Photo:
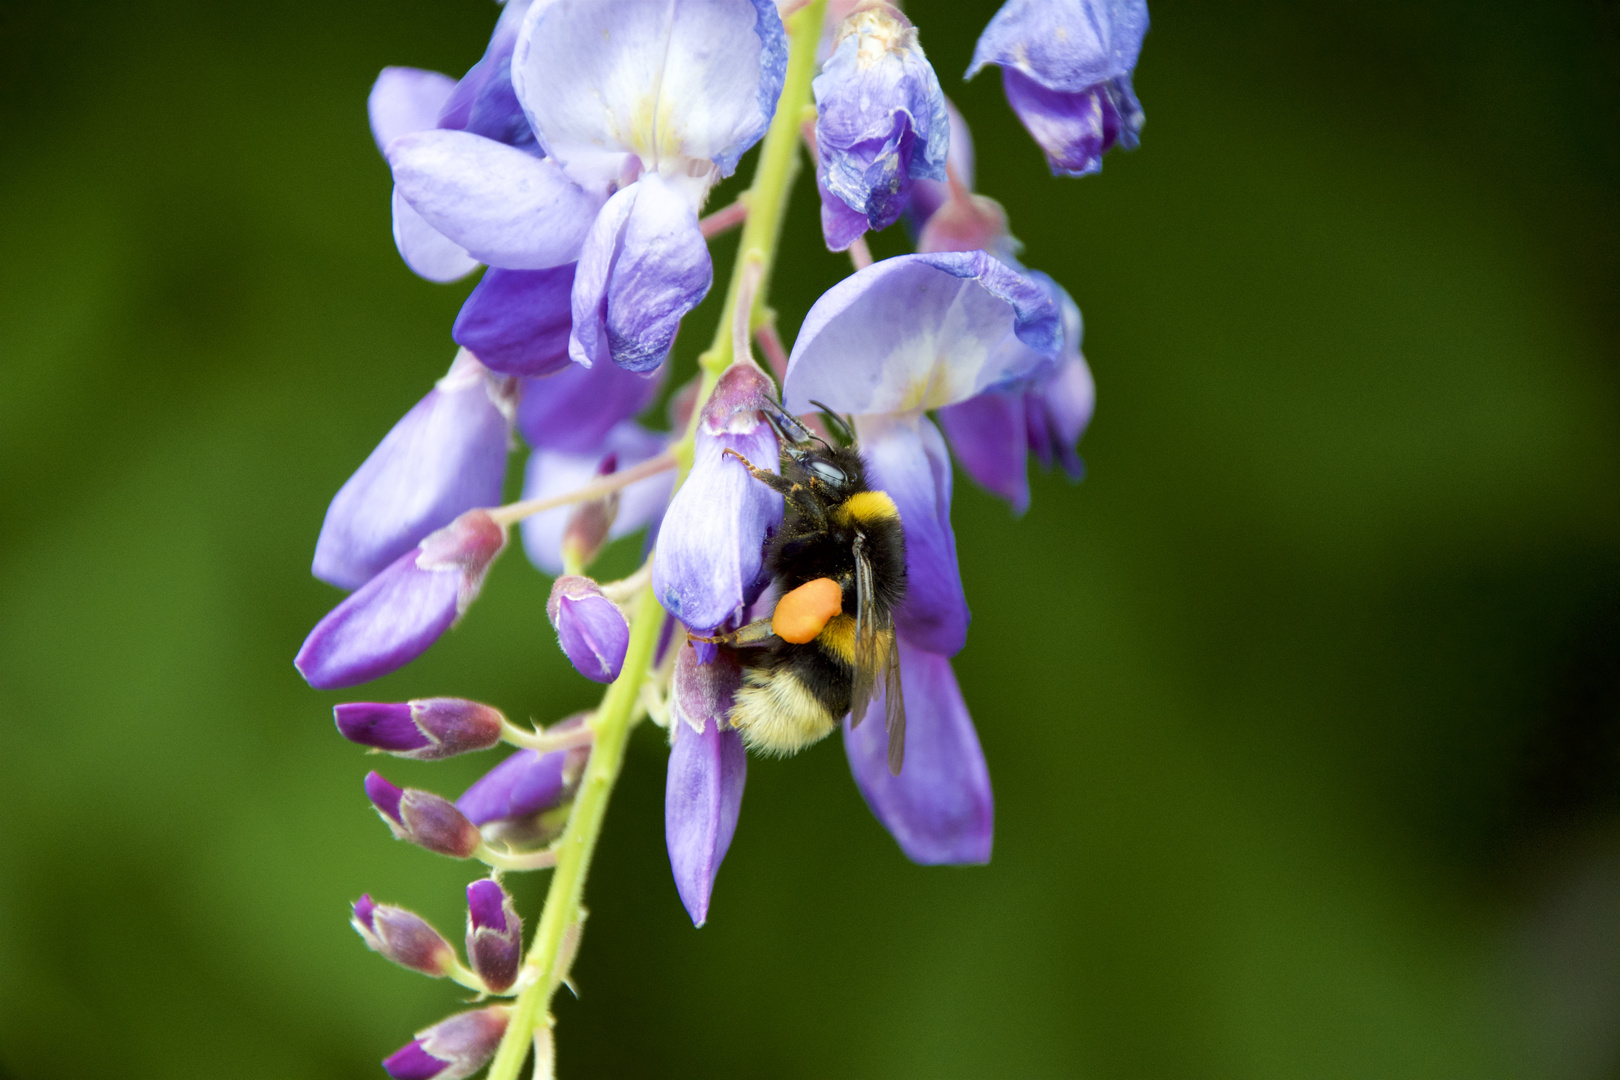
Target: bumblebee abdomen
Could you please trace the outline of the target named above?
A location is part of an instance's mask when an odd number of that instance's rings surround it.
[[[728,718],[752,750],[775,755],[788,756],[828,736],[850,708],[851,673],[815,644],[786,646],[768,657],[764,663],[744,669],[744,686],[738,691]]]

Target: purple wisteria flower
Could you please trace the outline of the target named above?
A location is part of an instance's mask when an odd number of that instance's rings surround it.
[[[459,859],[470,858],[482,840],[479,830],[454,804],[432,792],[413,788],[401,789],[373,770],[365,779],[365,791],[377,812],[396,837],[431,851]]]
[[[612,444],[611,434],[620,423],[641,413],[655,399],[663,384],[663,368],[649,376],[629,372],[615,365],[599,365],[588,368],[572,364],[553,375],[524,381],[516,415],[517,428],[531,447],[580,455],[598,454],[605,449],[628,453],[629,448]]]
[[[758,596],[765,583],[762,574],[765,535],[782,519],[783,499],[752,477],[738,455],[764,471],[779,471],[779,444],[764,414],[773,407],[770,381],[753,365],[740,362],[727,369],[701,413],[696,434],[692,470],[672,500],[659,532],[653,566],[653,587],[664,609],[694,631],[704,634],[718,627]]]
[[[531,0],[507,0],[483,57],[459,82],[437,72],[401,67],[385,68],[374,85],[367,104],[375,142],[386,158],[389,145],[401,135],[437,129],[459,130],[537,153],[534,136],[516,101],[510,78],[510,59],[518,30]],[[447,282],[464,276],[478,266],[478,260],[423,219],[396,187],[392,197],[394,237],[402,257],[411,269],[428,280]]]
[[[906,205],[914,180],[943,181],[950,132],[945,99],[933,70],[918,43],[916,30],[899,11],[883,3],[858,9],[838,27],[835,49],[812,84],[817,106],[816,139],[824,237],[830,250],[844,250],[867,229],[880,230],[896,221]]]
[[[309,634],[293,663],[309,684],[318,689],[338,689],[374,679],[397,669],[425,652],[466,610],[480,590],[489,566],[505,546],[507,531],[482,510],[472,510],[429,535],[333,609]]]
[[[534,847],[550,841],[560,830],[561,826],[552,813],[572,800],[591,751],[588,745],[542,753],[534,750],[518,750],[474,783],[456,800],[456,808],[480,829],[485,839],[512,847]],[[572,717],[548,728],[552,732],[570,730],[584,721],[582,717]]]
[[[1001,66],[1007,100],[1045,153],[1054,175],[1078,176],[1100,171],[1102,155],[1115,145],[1134,150],[1145,118],[1132,86],[1132,75],[1149,22],[1146,0],[1008,0],[992,19],[978,41],[967,75],[971,79],[986,63]]]
[[[403,417],[333,498],[317,542],[313,565],[314,576],[341,588],[358,589],[432,533],[471,509],[498,505],[507,462],[516,385],[512,379],[493,376],[464,349],[432,391]]]
[[[509,1023],[510,1010],[509,1006],[492,1006],[461,1013],[417,1033],[414,1040],[381,1063],[392,1080],[464,1080],[483,1067],[494,1055]]]
[[[960,580],[950,520],[951,472],[944,441],[925,414],[1054,369],[1062,341],[1058,309],[1040,286],[984,252],[949,252],[903,256],[879,262],[844,280],[822,296],[807,315],[793,349],[784,386],[784,403],[790,412],[809,412],[816,400],[841,413],[854,414],[872,485],[891,494],[905,529],[908,582],[906,598],[895,615],[899,631],[916,646],[946,657],[956,654],[965,642],[969,615]]]
[[[376,904],[369,895],[364,895],[353,904],[351,924],[370,948],[397,964],[435,978],[446,977],[459,966],[453,948],[437,930],[413,912],[394,906]]]

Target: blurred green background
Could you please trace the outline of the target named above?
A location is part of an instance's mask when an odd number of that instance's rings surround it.
[[[978,138],[980,189],[1006,203],[1030,264],[1054,274],[1080,301],[1100,397],[1082,486],[1044,479],[1024,521],[962,482],[955,517],[975,625],[957,667],[988,755],[998,801],[994,863],[967,871],[910,866],[859,801],[836,740],[788,762],[752,761],[742,820],[705,930],[692,930],[670,883],[661,830],[664,746],[650,725],[636,734],[592,881],[577,1000],[558,1004],[563,1077],[1619,1077],[1620,1055],[1620,9],[1612,3],[1158,1],[1136,83],[1149,117],[1142,148],[1083,181],[1051,179],[990,76],[959,82],[992,0],[913,0],[924,45]],[[387,173],[365,125],[365,93],[386,63],[461,72],[479,55],[496,10],[484,0],[239,4],[93,2],[0,8],[0,1027],[0,1072],[11,1077],[379,1077],[378,1060],[463,999],[368,953],[346,924],[346,904],[365,890],[458,929],[468,868],[391,841],[360,792],[369,760],[333,733],[328,695],[306,689],[290,664],[303,635],[339,596],[307,573],[326,500],[450,361],[449,324],[470,284],[431,286],[404,269],[390,242]],[[511,553],[461,628],[365,698],[465,694],[547,722],[595,699],[559,656],[542,609],[548,583]],[[812,193],[800,187],[775,296],[788,330],[848,265],[820,248]],[[385,764],[391,778],[454,793],[491,763]],[[712,302],[690,319],[678,361],[687,367],[712,326]],[[531,918],[544,880],[529,878],[518,899]]]

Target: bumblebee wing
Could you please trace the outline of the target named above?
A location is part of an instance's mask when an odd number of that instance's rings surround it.
[[[900,775],[904,756],[906,720],[901,683],[897,636],[891,627],[888,633],[884,675],[885,697],[885,722],[887,737],[887,764],[892,775]]]
[[[874,572],[865,550],[864,538],[857,535],[854,550],[856,597],[856,624],[851,702],[851,727],[857,726],[862,720],[881,682],[885,703],[885,728],[888,740],[888,763],[891,773],[898,775],[903,760],[905,725],[905,713],[899,673],[897,640],[891,615],[878,607]]]
[[[875,588],[872,567],[866,555],[864,537],[857,534],[854,545],[856,601],[856,623],[853,653],[853,677],[851,695],[851,727],[857,727],[862,721],[875,691],[879,666],[877,646],[880,619],[875,606]]]

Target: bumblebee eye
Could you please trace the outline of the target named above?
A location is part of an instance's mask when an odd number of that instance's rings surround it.
[[[837,466],[821,460],[812,460],[809,466],[811,470],[818,478],[831,485],[837,486],[845,484],[848,478],[845,472]]]

